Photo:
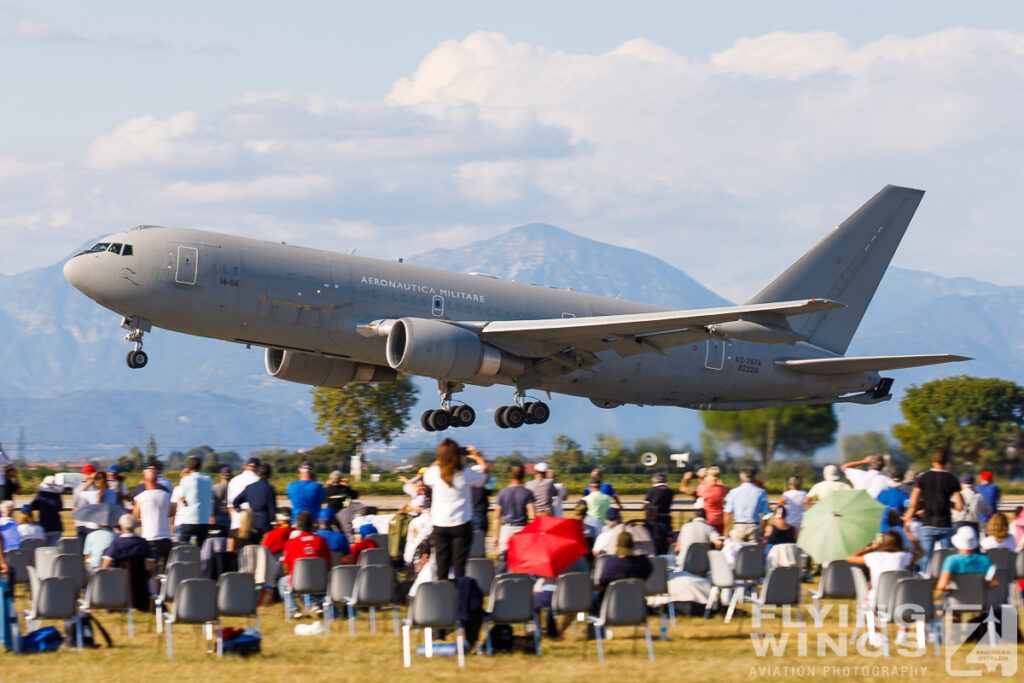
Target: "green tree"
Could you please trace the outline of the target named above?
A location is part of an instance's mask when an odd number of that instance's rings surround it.
[[[613,473],[636,472],[640,467],[637,456],[630,448],[626,446],[621,438],[609,435],[597,434],[591,453],[595,466],[600,467],[606,472]]]
[[[701,414],[706,434],[710,437],[707,441],[721,444],[738,443],[755,451],[760,455],[762,466],[768,468],[777,449],[793,454],[811,455],[814,451],[833,442],[838,425],[832,405],[794,405],[741,411],[705,411]]]
[[[578,443],[564,434],[559,434],[554,440],[553,447],[548,459],[550,465],[558,472],[585,472],[591,468],[591,462]]]
[[[841,442],[841,450],[845,460],[861,459],[869,455],[889,452],[891,448],[890,439],[884,433],[876,431],[865,431],[860,433],[844,435]]]
[[[954,456],[988,467],[995,467],[1007,464],[1007,448],[1017,437],[1024,422],[1024,389],[1013,382],[994,378],[979,378],[963,375],[928,382],[920,386],[910,386],[901,402],[900,407],[906,422],[893,426],[893,432],[905,451],[919,464],[926,464],[929,454],[936,446],[947,446]]]
[[[158,457],[158,446],[155,437],[152,433],[149,433],[145,450],[145,457],[147,461],[159,458]]]
[[[400,374],[395,382],[386,384],[353,383],[341,388],[316,387],[313,391],[313,411],[316,418],[316,429],[325,435],[329,444],[349,453],[360,453],[363,445],[370,442],[390,443],[394,437],[406,428],[411,408],[415,404],[417,391],[407,376]]]
[[[430,449],[423,449],[413,458],[412,467],[417,470],[420,468],[430,466],[436,458],[436,450]]]

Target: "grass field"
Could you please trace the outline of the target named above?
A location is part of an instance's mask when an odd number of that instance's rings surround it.
[[[805,605],[807,656],[800,656],[795,645],[800,629],[777,621],[766,622],[765,632],[790,634],[785,655],[757,657],[750,633],[755,630],[748,615],[742,615],[726,625],[721,618],[680,617],[665,642],[654,640],[656,662],[647,661],[642,631],[634,638],[633,629],[615,629],[603,665],[597,662],[595,643],[573,638],[569,631],[561,641],[543,640],[543,657],[521,654],[499,654],[492,657],[469,655],[464,672],[459,670],[455,658],[414,658],[411,670],[402,668],[401,637],[392,633],[390,618],[378,619],[379,634],[369,634],[367,618],[358,620],[356,637],[350,637],[345,621],[336,621],[330,634],[299,636],[293,633],[295,623],[310,623],[309,619],[286,623],[279,603],[260,608],[264,637],[262,654],[248,659],[223,658],[205,654],[206,643],[195,626],[180,626],[175,629],[175,659],[167,661],[163,636],[155,634],[152,615],[136,615],[136,638],[128,639],[123,613],[97,615],[114,640],[115,648],[82,651],[62,648],[58,653],[17,656],[7,653],[0,655],[0,681],[84,682],[127,678],[157,681],[242,681],[433,680],[473,678],[500,681],[587,681],[625,676],[631,681],[707,680],[717,682],[748,680],[949,680],[944,659],[937,659],[930,648],[923,656],[894,656],[889,660],[857,653],[853,647],[846,656],[817,653],[818,633],[836,635],[841,629],[835,615],[838,601],[821,629],[815,629]],[[19,609],[27,606],[26,591],[22,586],[16,595]],[[658,618],[650,617],[651,628],[657,638]],[[226,620],[226,625],[247,626],[244,620]],[[1002,678],[998,671],[986,674],[983,680]],[[953,660],[964,666],[964,651]],[[1017,647],[1017,655],[1024,663],[1024,648]]]

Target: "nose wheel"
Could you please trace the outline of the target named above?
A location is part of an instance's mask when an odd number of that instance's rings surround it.
[[[123,339],[133,344],[134,348],[126,355],[126,361],[129,368],[138,369],[145,367],[148,362],[148,356],[142,349],[144,333],[150,330],[151,326],[147,321],[134,317],[127,317],[122,320],[121,327],[130,331]]]
[[[148,362],[148,355],[140,349],[134,349],[128,352],[126,360],[129,367],[133,369],[140,369],[146,366]]]

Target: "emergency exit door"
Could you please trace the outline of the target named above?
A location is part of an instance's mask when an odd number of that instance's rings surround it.
[[[179,246],[177,254],[177,266],[175,278],[175,282],[181,284],[192,285],[196,285],[197,271],[198,249],[193,247]]]

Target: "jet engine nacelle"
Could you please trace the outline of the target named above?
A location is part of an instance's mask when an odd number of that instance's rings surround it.
[[[342,359],[319,356],[272,348],[266,348],[265,360],[267,372],[275,378],[303,384],[336,388],[342,387],[351,382],[391,383],[397,379],[396,371],[387,367],[353,362]]]
[[[469,378],[477,376],[518,375],[524,373],[525,365],[523,360],[486,343],[473,331],[438,320],[419,318],[403,318],[394,321],[387,335],[386,350],[387,361],[391,368],[407,373],[438,378]]]

